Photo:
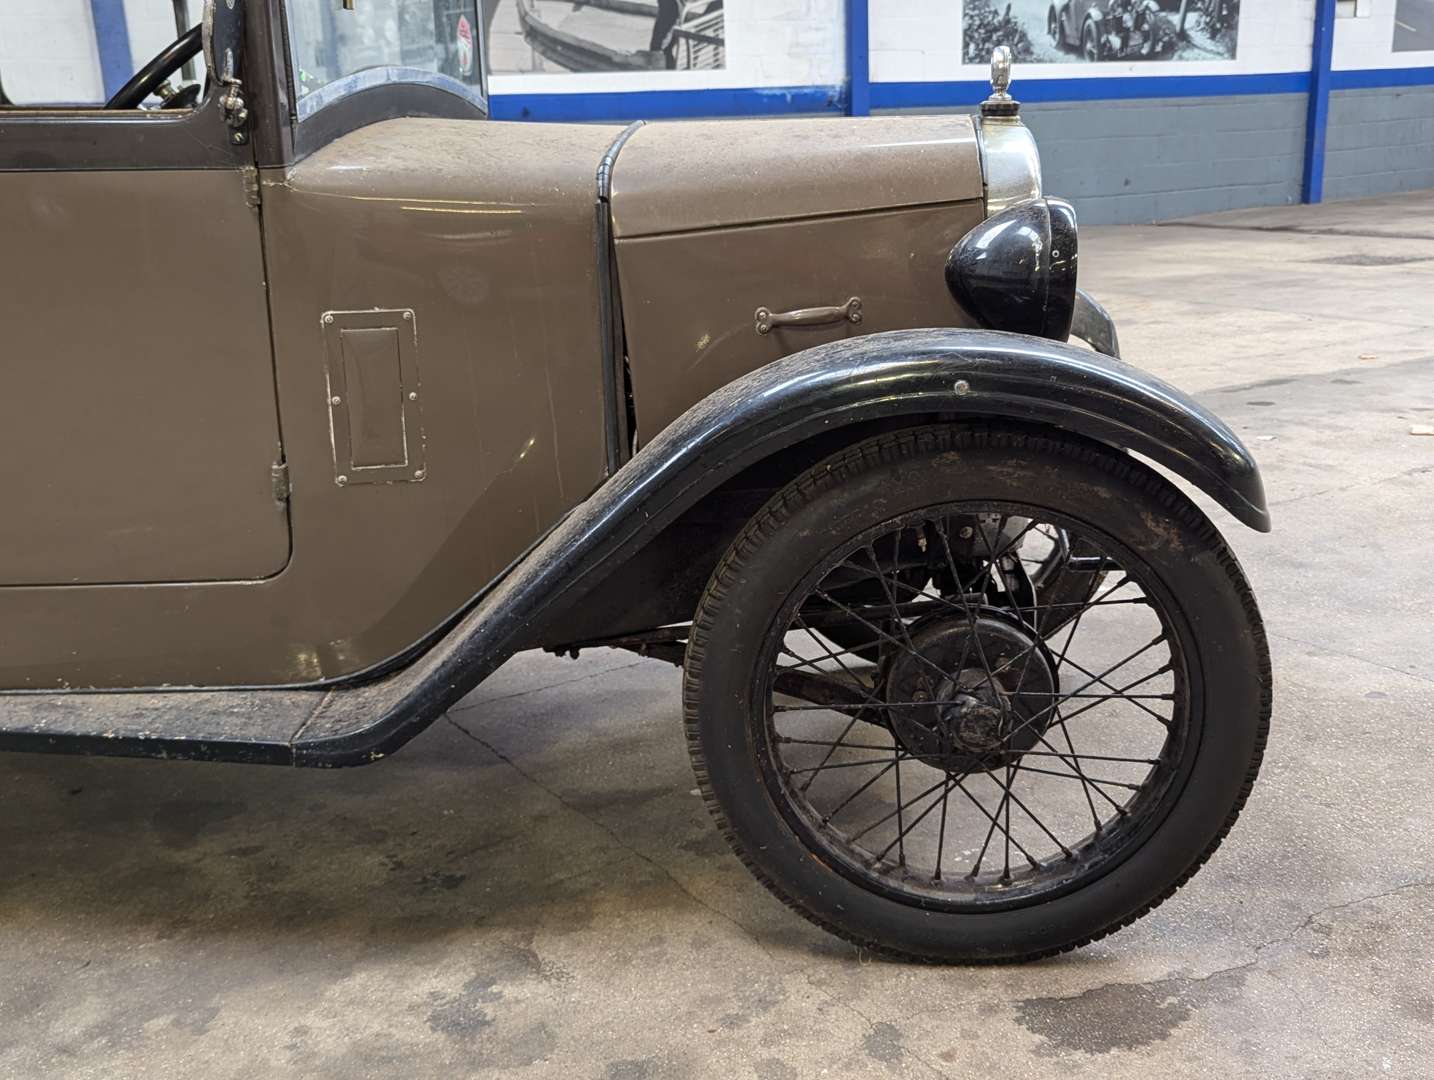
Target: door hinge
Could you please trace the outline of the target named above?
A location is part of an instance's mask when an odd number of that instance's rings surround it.
[[[247,141],[247,126],[249,115],[246,103],[242,93],[242,81],[235,72],[233,51],[226,49],[222,68],[218,81],[223,90],[219,100],[219,107],[224,118],[231,131],[231,142],[236,145],[244,145]]]
[[[260,209],[261,201],[259,174],[253,166],[245,166],[240,169],[246,205],[255,210]]]
[[[282,460],[271,466],[271,476],[273,497],[277,504],[284,505],[289,501],[291,490],[288,463]]]

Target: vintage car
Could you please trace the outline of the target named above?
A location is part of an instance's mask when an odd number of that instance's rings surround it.
[[[204,18],[99,108],[11,106],[0,112],[0,305],[4,328],[4,511],[0,530],[0,749],[329,767],[369,763],[396,751],[520,650],[620,647],[683,665],[684,724],[699,787],[723,834],[761,882],[801,914],[860,946],[931,960],[1017,960],[1073,948],[1129,923],[1172,894],[1218,846],[1251,789],[1272,705],[1269,657],[1255,601],[1231,550],[1179,480],[1258,531],[1270,526],[1257,464],[1230,428],[1170,385],[1121,361],[1109,316],[1077,287],[1077,228],[1071,205],[1043,193],[1039,161],[999,52],[981,114],[562,126],[488,120],[473,0],[418,1],[400,24],[367,0],[213,0]],[[208,76],[176,78],[202,48]]]
[[[1151,59],[1170,53],[1177,41],[1176,27],[1156,0],[1065,0],[1050,5],[1047,18],[1048,36],[1058,49],[1078,50],[1083,59],[1092,62],[1126,59]]]

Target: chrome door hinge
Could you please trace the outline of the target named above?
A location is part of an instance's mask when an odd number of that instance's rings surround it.
[[[242,93],[242,81],[237,75],[233,50],[226,48],[222,60],[221,69],[217,80],[223,90],[219,99],[219,107],[226,122],[231,129],[231,143],[241,145],[247,142],[247,133],[246,129],[249,117],[246,103]]]
[[[275,502],[282,506],[288,503],[291,491],[289,468],[286,461],[281,460],[273,465],[271,469],[272,492]]]
[[[226,121],[231,129],[231,142],[237,146],[248,142],[246,129],[248,118],[247,106],[241,93],[242,83],[238,78],[220,79],[225,89],[219,100],[220,107]]]

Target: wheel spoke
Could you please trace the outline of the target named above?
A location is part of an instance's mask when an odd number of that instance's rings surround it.
[[[1015,846],[1033,868],[1039,868],[1040,863],[1000,825],[1000,814],[1005,810],[1009,823],[1009,790],[1003,797],[994,815],[958,781],[955,786],[992,823],[972,868],[966,876],[969,880],[977,877],[986,852],[995,831],[1000,830],[1005,835],[1007,844]]]
[[[941,783],[942,795],[932,802],[908,825],[902,828],[898,817],[898,836],[876,857],[878,861],[883,860],[893,847],[902,848],[905,835],[913,829],[932,812],[939,806],[944,806],[946,797],[952,786],[949,776]],[[898,859],[898,865],[905,866],[904,853]]]
[[[1027,765],[1022,762],[1013,767],[1019,771],[1065,779],[1077,780],[1090,785],[1104,785],[1121,788],[1132,791],[1142,790],[1142,786],[1114,780],[1102,779],[1075,773],[1063,773]]]
[[[1079,760],[1076,756],[1072,739],[1069,730],[1063,723],[1058,723],[1073,759],[1072,767],[1076,769],[1081,778],[1083,786],[1083,793],[1088,805],[1096,833],[1102,828],[1098,812],[1096,810],[1091,787],[1088,780],[1080,769]],[[1058,709],[1055,714],[1057,721],[1060,722],[1060,712]],[[1036,752],[1043,756],[1045,752]]]
[[[1090,754],[1067,753],[1056,751],[1023,750],[1020,754],[1024,757],[1029,756],[1047,756],[1063,758],[1071,757],[1080,760],[1085,760],[1137,764],[1152,766],[1160,764],[1160,758],[1135,758]],[[887,747],[873,747],[883,750]]]
[[[818,765],[818,766],[786,770],[789,776],[802,775],[830,770],[843,769],[881,765],[896,764],[896,762],[886,758],[875,759],[852,762],[840,762]],[[910,755],[899,755],[896,760],[900,760]]]
[[[869,629],[877,633],[881,640],[900,647],[905,648],[901,642],[888,633],[858,615],[849,607],[818,588],[816,595],[828,603],[838,607],[854,617]],[[912,656],[943,678],[949,678],[948,673],[920,653],[914,650],[908,650]]]
[[[828,824],[838,813],[895,767],[896,762],[891,762],[879,772],[870,778],[848,796],[834,808],[826,812],[822,820],[823,825]]]
[[[1089,608],[1083,608],[1069,621],[1070,629],[1055,665],[1057,673],[1066,662],[1069,650],[1081,622]],[[1090,811],[1095,832],[1099,833],[1102,827],[1099,815],[1096,809],[1091,787],[1084,779],[1084,775],[1080,768],[1079,761],[1076,758],[1072,766],[1083,779],[1083,793]],[[1074,759],[1075,755],[1072,739],[1058,706],[1054,712],[1055,726],[1059,726]],[[1041,756],[1049,752],[1033,751],[1026,751]],[[1123,586],[1124,581],[1115,587]]]
[[[837,741],[800,738],[777,735],[775,741],[782,744],[832,746],[842,749],[855,749],[885,752],[891,749],[890,745],[885,746],[870,744],[844,742],[840,736]]]
[[[853,843],[876,828],[902,813],[905,804],[898,798],[898,804],[896,808],[858,832],[847,837],[848,841]],[[949,777],[943,777],[942,779],[929,787],[909,801],[914,804],[948,781]]]
[[[940,881],[942,864],[945,846],[946,827],[948,814],[948,808],[951,785],[942,790],[941,813],[938,836],[935,865],[933,876],[933,881]]]
[[[795,620],[810,638],[855,681],[862,685],[839,658],[823,645],[810,628],[806,626],[798,614]],[[839,737],[838,741],[844,738],[861,717],[861,710],[874,699],[879,691],[879,686],[874,684],[861,706],[854,713]],[[807,792],[819,774],[814,771],[804,784],[802,790]],[[825,766],[834,754],[836,747],[832,746],[823,758],[820,764]],[[783,707],[772,705],[774,712]]]
[[[940,537],[944,556],[956,587],[956,594],[962,597],[961,601],[967,620],[967,625],[985,676],[988,690],[993,694],[999,696],[999,690],[991,671],[991,666],[985,654],[980,634],[977,630],[975,615],[965,598],[968,589],[963,587],[950,546],[949,539],[944,522],[939,519],[933,523]]]
[[[1014,792],[1014,780],[1017,773],[1024,770],[1018,765],[1009,765],[1007,769],[1006,802],[1007,808],[1007,826],[1009,830],[1009,821],[1010,805],[1014,802],[1068,858],[1071,852],[1045,825],[1025,804]],[[1007,877],[1009,873],[1009,853],[1007,859]],[[990,773],[986,773],[990,777],[994,780],[994,776]]]
[[[1055,752],[1056,757],[1073,770],[1073,774],[1053,774],[1086,780],[1084,774],[1077,764],[1064,760],[1047,739],[1044,734],[1038,734],[1037,738],[1040,744],[1046,747],[1048,751]],[[1110,803],[1117,813],[1124,814],[1124,808],[1122,804],[1117,803],[1100,787],[1085,786],[1084,790],[1088,799],[1092,791]],[[1061,730],[1066,730],[1063,725]]]

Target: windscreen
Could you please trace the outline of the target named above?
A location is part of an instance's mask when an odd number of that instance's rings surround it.
[[[475,0],[351,0],[351,8],[341,0],[288,0],[286,8],[294,83],[301,119],[346,93],[388,82],[419,82],[439,85],[474,98],[482,95],[482,33]]]

